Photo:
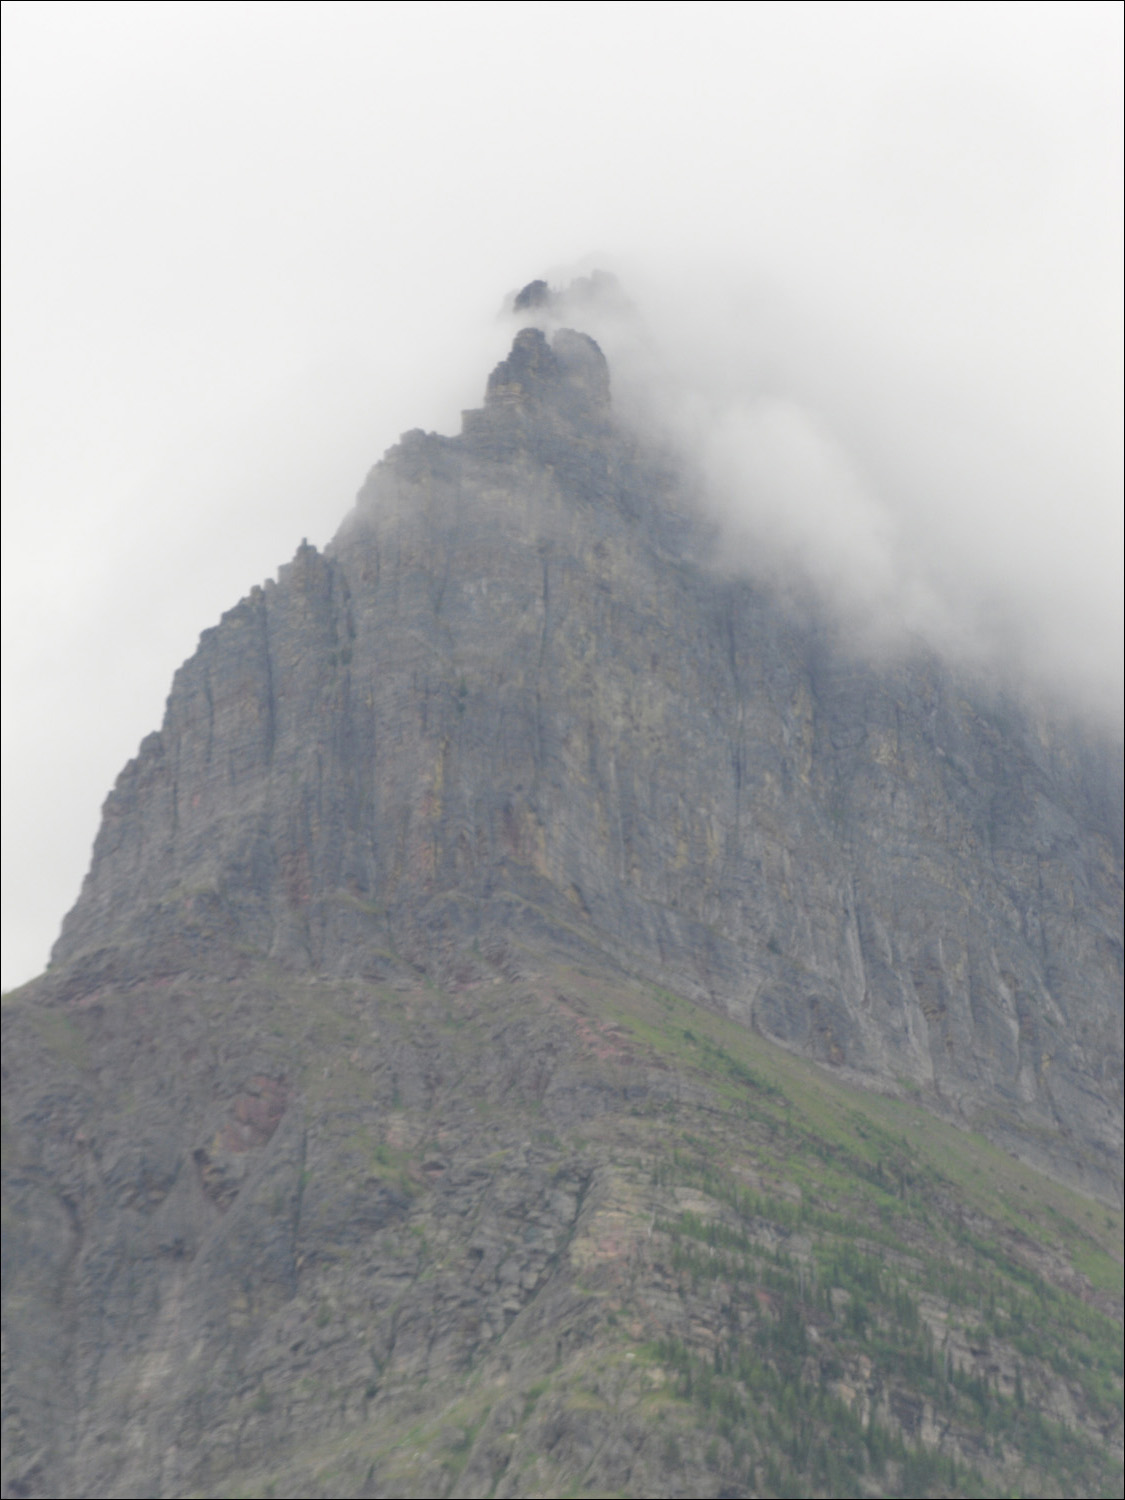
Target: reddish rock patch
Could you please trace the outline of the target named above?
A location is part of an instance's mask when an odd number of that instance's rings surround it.
[[[229,1117],[220,1134],[218,1144],[225,1151],[238,1152],[251,1150],[266,1144],[276,1130],[284,1113],[288,1099],[288,1090],[284,1082],[261,1075],[250,1078],[232,1103]]]

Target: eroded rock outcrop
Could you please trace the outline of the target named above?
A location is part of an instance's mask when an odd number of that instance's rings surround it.
[[[717,566],[712,535],[677,465],[614,424],[605,358],[583,333],[524,329],[457,438],[409,432],[374,470],[331,546],[309,547],[222,618],[175,677],[165,716],[108,797],[89,875],[44,977],[5,1001],[3,1494],[544,1495],[1115,1493],[1120,1481],[1120,1385],[1121,875],[1119,746],[971,682],[930,654],[871,663],[849,649],[827,616]]]
[[[1104,1186],[1121,1146],[1121,788],[1119,747],[1076,725],[1063,726],[923,654],[871,664],[850,651],[825,616],[784,606],[765,586],[726,575],[709,560],[709,534],[675,468],[613,425],[606,360],[585,334],[522,330],[457,438],[410,432],[373,472],[327,552],[304,545],[279,576],[228,613],[176,676],[165,719],[109,796],[89,878],[53,955],[63,985],[94,988],[100,975],[174,973],[242,947],[304,969],[380,976],[402,960],[436,974],[464,948],[515,933],[554,952],[599,954],[626,972],[663,980],[808,1055],[889,1086],[920,1086],[940,1109],[974,1119],[1018,1150]]]

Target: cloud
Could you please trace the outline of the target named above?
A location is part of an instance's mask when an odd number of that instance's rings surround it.
[[[1108,480],[1109,426],[1084,425],[1046,377],[1039,386],[983,336],[951,355],[926,316],[907,317],[900,295],[890,317],[867,299],[860,277],[842,294],[839,274],[788,278],[782,265],[746,269],[703,261],[664,264],[638,257],[618,262],[621,280],[586,262],[550,273],[551,294],[531,307],[507,309],[513,322],[579,326],[599,338],[610,360],[618,410],[650,437],[672,444],[704,478],[708,503],[724,525],[724,565],[809,585],[839,613],[861,646],[907,650],[917,641],[1060,699],[1114,729],[1120,725],[1122,664],[1120,508]],[[994,370],[966,375],[965,354]]]

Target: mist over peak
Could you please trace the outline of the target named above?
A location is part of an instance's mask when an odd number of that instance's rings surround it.
[[[549,341],[539,327],[528,327],[517,333],[507,358],[499,363],[489,376],[485,396],[485,408],[509,406],[523,408],[548,402],[555,406],[565,404],[573,420],[599,422],[609,407],[609,373],[605,357],[596,341],[588,335],[568,328],[556,329]]]
[[[868,323],[826,309],[814,286],[795,290],[774,274],[740,275],[701,265],[672,275],[635,260],[617,273],[598,268],[538,278],[504,300],[504,319],[528,321],[549,333],[570,323],[591,333],[610,361],[616,416],[646,441],[665,447],[700,477],[706,505],[721,528],[721,566],[810,589],[851,632],[859,649],[900,652],[918,641],[1013,687],[1021,685],[1119,729],[1122,705],[1120,561],[1097,533],[1102,491],[1096,455],[1059,445],[1048,423],[1035,432],[937,364],[907,356],[873,308]]]
[[[504,299],[503,310],[511,316],[520,316],[530,313],[539,318],[545,326],[552,322],[579,321],[587,318],[601,325],[614,318],[636,318],[636,309],[626,295],[619,278],[611,271],[595,268],[584,274],[573,274],[560,285],[552,285],[547,279],[537,278]]]

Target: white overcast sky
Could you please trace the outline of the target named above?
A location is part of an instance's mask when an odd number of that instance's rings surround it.
[[[849,594],[885,597],[911,627],[945,611],[1006,621],[1025,653],[1112,718],[1120,709],[1120,6],[1115,3],[803,3],[193,4],[4,4],[5,339],[4,562],[4,986],[37,973],[82,879],[106,790],[161,714],[172,674],[204,628],[291,555],[300,538],[328,542],[370,464],[408,427],[454,431],[512,332],[495,317],[503,295],[535,276],[603,264],[618,270],[642,312],[670,423],[696,443],[731,511]]]

